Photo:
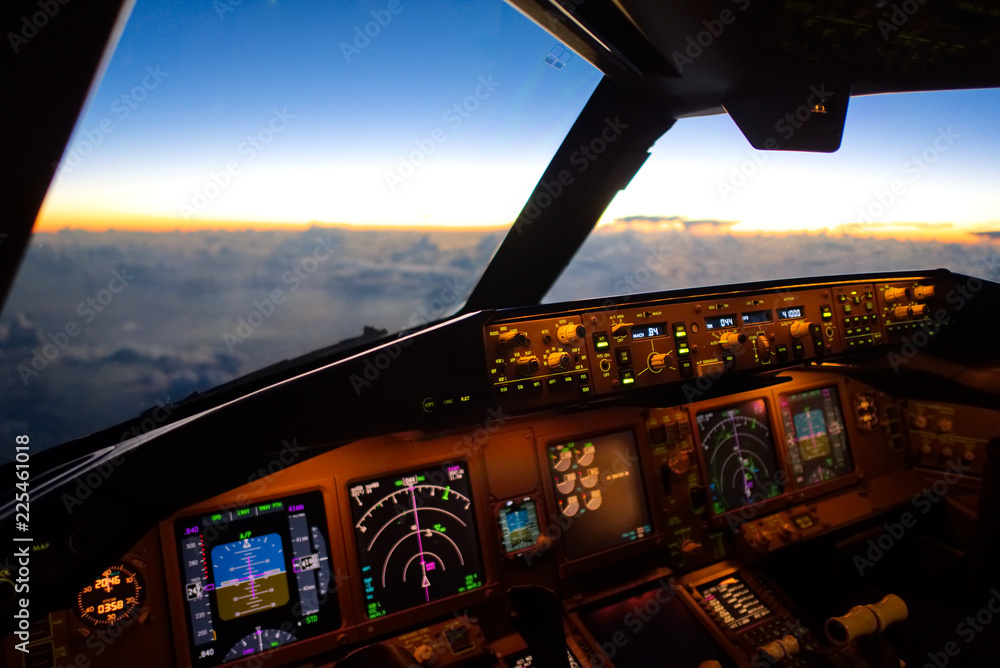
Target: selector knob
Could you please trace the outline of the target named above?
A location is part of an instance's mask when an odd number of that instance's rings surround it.
[[[626,336],[629,332],[630,325],[626,323],[618,323],[620,324],[613,325],[611,329],[611,333],[613,337],[618,338]]]
[[[650,369],[655,372],[668,367],[671,361],[669,355],[664,353],[655,353],[650,355],[647,362]]]
[[[804,337],[811,334],[811,323],[804,320],[792,322],[790,329],[790,334],[796,339]]]
[[[502,332],[499,337],[499,343],[513,347],[525,347],[531,344],[528,335],[515,329],[514,329],[506,332]]]
[[[763,335],[758,335],[756,339],[758,358],[762,363],[770,359],[770,343],[767,337]]]
[[[540,363],[537,357],[533,356],[528,357],[522,357],[517,360],[517,370],[522,374],[529,374],[537,372],[540,368]]]
[[[909,288],[887,288],[884,293],[885,299],[889,302],[897,302],[905,299],[909,299],[910,293]]]
[[[915,304],[910,307],[910,314],[914,317],[920,317],[928,315],[928,307],[923,304]]]
[[[740,344],[746,343],[747,339],[745,334],[734,332],[725,335],[720,340],[720,344],[724,350],[728,350]]]
[[[546,363],[549,369],[556,370],[560,370],[569,367],[572,362],[572,358],[568,353],[562,352],[552,352],[547,357]]]
[[[915,300],[923,300],[931,298],[935,295],[935,287],[931,285],[929,286],[918,286],[914,289],[913,293]]]
[[[560,342],[564,344],[570,344],[586,336],[586,328],[582,325],[567,324],[559,327],[557,331],[557,337]]]
[[[896,319],[901,319],[910,317],[913,314],[912,307],[908,306],[899,306],[894,309],[893,313]]]

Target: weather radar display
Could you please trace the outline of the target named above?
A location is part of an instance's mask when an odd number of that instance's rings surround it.
[[[355,539],[362,578],[365,613],[370,620],[478,588],[485,584],[475,525],[475,515],[466,464],[450,462],[440,466],[351,483],[349,489]]]
[[[788,460],[793,478],[799,487],[806,487],[839,477],[852,471],[853,467],[842,415],[835,387],[825,387],[796,393],[781,395],[779,404],[787,442]]]
[[[713,514],[717,515],[774,497],[783,491],[782,480],[784,476],[778,466],[764,399],[754,399],[725,407],[698,413],[696,419],[705,462],[710,477],[709,490]]]

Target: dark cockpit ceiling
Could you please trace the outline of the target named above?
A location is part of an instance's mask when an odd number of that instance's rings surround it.
[[[910,643],[937,665],[978,665],[990,645],[959,646],[949,633],[973,600],[990,612],[991,549],[996,547],[996,446],[997,350],[969,345],[996,327],[997,285],[940,270],[736,286],[538,307],[537,303],[613,198],[641,165],[650,146],[679,117],[727,110],[755,146],[833,151],[839,143],[850,94],[1000,85],[998,11],[984,3],[838,3],[835,10],[802,2],[619,3],[513,3],[607,74],[563,146],[620,116],[636,128],[604,171],[580,180],[541,217],[515,225],[462,315],[349,354],[318,355],[226,389],[177,413],[177,421],[116,447],[100,434],[38,459],[31,505],[50,535],[32,563],[32,646],[51,646],[50,663],[208,665],[252,655],[283,665],[329,665],[351,651],[385,639],[443,665],[517,665],[531,649],[539,665],[563,631],[578,659],[588,665],[649,665],[651,655],[685,666],[713,659],[725,665],[763,665],[754,650],[790,634],[829,665],[886,665]],[[23,164],[10,180],[24,194],[5,221],[2,270],[8,286],[51,174],[120,12],[119,3],[70,4],[13,69],[17,91],[31,92],[38,107],[19,109],[11,154]],[[289,642],[284,629],[242,628],[236,604],[196,609],[208,580],[184,571],[186,558],[208,568],[189,536],[224,549],[257,535],[206,535],[222,513],[238,528],[244,514],[288,544],[311,541],[314,553],[296,556],[298,572],[315,572],[325,599]],[[464,583],[454,597],[422,601],[373,583],[360,545],[379,504],[365,500],[381,486],[413,490],[438,473],[464,504],[446,508],[457,523],[434,530],[460,535]],[[839,650],[822,636],[822,619],[895,589],[911,595],[913,621],[887,644],[866,637]],[[132,624],[108,628],[74,611],[86,582],[121,561],[126,581],[138,570],[147,585]],[[608,454],[607,501],[624,523],[545,533],[585,505],[599,513],[588,457]],[[722,492],[729,469],[712,462],[738,418],[731,434],[759,440],[759,464],[741,464],[744,488]],[[780,145],[767,146],[777,122],[805,106],[801,127]],[[771,469],[784,474],[763,496],[754,498],[745,475]],[[304,575],[272,596],[275,607],[308,598]],[[826,437],[796,437],[796,419],[820,413]],[[504,517],[531,525],[534,511],[538,533],[527,545],[512,536]],[[226,645],[209,654],[202,644],[207,613]],[[865,581],[863,575],[889,552],[883,537],[908,541]],[[910,505],[934,523],[910,533]],[[561,149],[539,183],[550,182],[568,156]],[[280,507],[297,514],[280,528],[266,517]],[[801,461],[821,450],[830,454],[829,470]],[[6,629],[15,629],[13,596],[2,602]],[[946,624],[935,628],[933,607],[947,603]],[[214,474],[189,483],[192,462]],[[265,630],[278,651],[260,656]],[[3,649],[16,662],[15,637],[9,635]],[[932,578],[949,592],[925,590]],[[511,266],[524,278],[511,285]]]

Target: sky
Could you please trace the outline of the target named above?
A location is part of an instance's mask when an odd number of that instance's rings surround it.
[[[35,229],[40,232],[64,228],[172,230],[310,223],[481,226],[510,225],[600,77],[595,69],[504,3],[290,2],[252,0],[158,4],[139,0],[103,77],[75,130]],[[727,115],[682,120],[656,144],[645,167],[610,206],[602,221],[640,215],[730,221],[726,231],[779,233],[798,230],[899,230],[897,223],[915,223],[902,231],[931,238],[942,230],[1000,230],[1000,192],[996,187],[1000,128],[991,112],[1000,106],[1000,90],[852,98],[842,148],[832,155],[754,151]],[[558,69],[545,63],[548,54],[561,55],[565,65]]]
[[[361,334],[366,325],[395,332],[449,316],[462,305],[599,80],[599,72],[503,2],[419,3],[397,0],[331,3],[254,0],[214,0],[164,5],[140,0],[73,134],[35,227],[36,232],[0,319],[0,442],[24,432],[47,448],[262,368]],[[852,98],[842,148],[833,155],[755,152],[726,115],[681,120],[654,145],[650,159],[620,195],[546,297],[547,301],[838,273],[943,267],[996,281],[1000,258],[999,124],[1000,90]],[[660,269],[637,278],[651,256],[663,258]]]

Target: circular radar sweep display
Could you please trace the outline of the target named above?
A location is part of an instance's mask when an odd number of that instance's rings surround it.
[[[781,477],[767,415],[766,404],[763,399],[754,399],[727,407],[699,413],[696,418],[705,461],[710,476],[709,489],[713,513],[717,515],[776,496],[782,492]]]
[[[138,610],[144,600],[144,584],[138,571],[132,566],[125,563],[117,563],[105,570],[96,578],[78,592],[77,612],[83,621],[93,626],[109,626],[129,618]]]
[[[255,631],[239,640],[228,652],[222,661],[229,661],[253,654],[259,654],[283,645],[297,641],[295,636],[288,632],[277,629],[264,629],[257,627]]]
[[[484,581],[474,517],[475,513],[469,483],[467,466],[463,463],[448,463],[440,466],[349,484],[355,538],[362,577],[365,612],[372,619],[481,587]]]

